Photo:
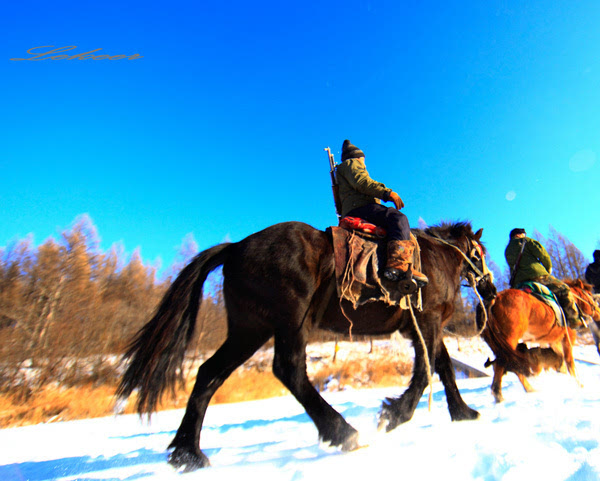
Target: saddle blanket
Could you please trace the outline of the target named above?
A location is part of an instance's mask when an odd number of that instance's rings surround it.
[[[336,281],[338,296],[351,302],[354,309],[368,302],[381,301],[391,305],[397,305],[404,309],[408,309],[410,300],[416,309],[421,309],[421,293],[420,288],[416,296],[407,296],[406,287],[402,282],[391,282],[379,276],[379,272],[385,265],[387,256],[386,251],[387,242],[385,239],[367,238],[358,232],[333,225],[330,229],[332,234],[334,250]],[[413,258],[415,269],[420,270],[420,252],[417,246]]]
[[[517,288],[534,296],[552,308],[555,314],[555,318],[559,326],[563,327],[566,325],[566,321],[564,313],[554,293],[546,286],[540,283],[532,281],[527,281],[518,285]]]

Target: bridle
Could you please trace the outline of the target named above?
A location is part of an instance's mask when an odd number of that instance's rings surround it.
[[[480,282],[485,276],[489,276],[489,280],[493,282],[493,274],[487,267],[485,260],[485,256],[482,245],[472,239],[468,239],[469,243],[469,256],[462,251],[459,247],[443,239],[437,235],[432,236],[442,243],[451,247],[459,252],[472,269],[473,272],[470,277],[468,274],[465,276],[470,283],[473,282],[472,287]],[[482,269],[479,269],[472,260],[473,256],[481,260],[482,265]]]
[[[486,304],[496,297],[496,288],[483,300],[478,290],[479,283],[486,278],[493,284],[493,273],[489,270],[485,261],[485,256],[482,245],[472,239],[468,239],[469,243],[469,255],[465,254],[458,246],[446,241],[435,234],[434,238],[444,244],[449,246],[458,251],[472,269],[465,273],[462,277],[466,279],[478,299],[483,311],[483,321],[482,326],[476,336],[479,336],[487,326],[488,316]],[[481,261],[482,267],[480,270],[471,259],[476,258]]]
[[[580,288],[576,287],[572,287],[570,288],[572,296],[574,297],[590,307],[592,311],[592,313],[591,317],[593,318],[594,313],[596,313],[600,315],[600,308],[597,304],[592,296],[589,296],[592,300],[588,300],[574,292],[574,288],[582,291],[583,295],[588,296],[585,291]]]

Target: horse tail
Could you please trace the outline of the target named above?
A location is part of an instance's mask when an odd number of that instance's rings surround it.
[[[502,334],[498,317],[493,308],[497,299],[493,299],[487,307],[488,317],[488,321],[482,333],[482,336],[496,357],[495,361],[503,365],[506,370],[527,376],[533,375],[533,370],[527,349],[513,349]]]
[[[230,244],[226,243],[215,246],[200,253],[185,267],[172,283],[159,305],[153,318],[141,328],[129,345],[123,357],[127,367],[116,393],[119,399],[127,399],[137,388],[138,394],[136,409],[140,415],[153,413],[166,389],[174,390],[177,381],[183,382],[183,372],[182,367],[186,351],[192,341],[198,311],[202,301],[202,291],[203,285],[210,272],[225,262]]]

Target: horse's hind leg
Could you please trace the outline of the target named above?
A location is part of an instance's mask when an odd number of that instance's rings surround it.
[[[562,346],[564,361],[567,367],[569,374],[574,377],[577,382],[581,387],[583,386],[581,382],[578,377],[575,365],[572,348],[572,342],[573,342],[570,338],[570,332],[566,332],[562,340]]]
[[[455,375],[451,360],[445,345],[442,340],[436,359],[435,368],[444,386],[449,412],[453,421],[470,420],[479,418],[479,413],[468,406],[464,401],[460,393],[456,384]]]
[[[497,404],[504,400],[502,393],[502,378],[505,374],[506,370],[504,366],[500,360],[497,357],[493,366],[494,370],[494,374],[493,381],[491,386],[491,390],[495,400]]]
[[[521,373],[514,373],[516,374],[524,389],[527,393],[535,392],[535,389],[530,385],[529,381],[525,375]]]
[[[233,371],[254,354],[271,336],[272,332],[238,331],[230,332],[224,344],[216,351],[214,355],[202,364],[199,369],[193,390],[188,401],[184,417],[174,439],[168,447],[173,450],[169,457],[169,463],[178,469],[184,467],[186,472],[211,465],[209,460],[200,448],[200,435],[204,416],[210,400],[216,391]]]
[[[334,446],[340,446],[342,450],[348,451],[358,448],[358,432],[345,421],[343,417],[326,402],[310,382],[306,370],[306,335],[303,330],[287,329],[276,332],[275,337],[275,347],[273,369],[275,375],[295,397],[302,405],[317,427],[321,440]]]

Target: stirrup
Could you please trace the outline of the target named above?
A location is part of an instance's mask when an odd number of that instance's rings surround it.
[[[402,272],[395,268],[391,267],[386,267],[383,272],[383,277],[392,282],[395,282],[399,280]]]
[[[411,268],[405,273],[395,268],[391,267],[386,267],[382,274],[384,278],[392,282],[396,282],[396,288],[401,292],[406,295],[411,294],[415,292],[420,288],[422,283],[418,281],[413,278]]]

